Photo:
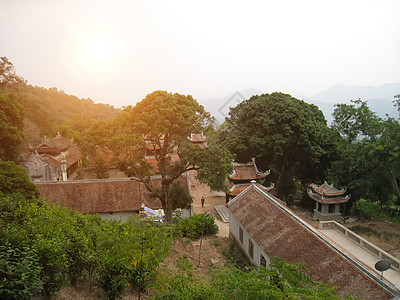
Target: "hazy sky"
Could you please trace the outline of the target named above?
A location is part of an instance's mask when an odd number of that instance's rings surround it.
[[[270,92],[277,91],[288,92],[294,95],[311,95],[322,91],[338,83],[350,85],[377,85],[400,81],[400,0],[357,1],[351,0],[323,1],[319,0],[267,1],[199,1],[69,0],[0,0],[0,56],[7,56],[15,66],[18,74],[24,77],[29,84],[47,87],[56,87],[76,96],[119,106],[137,103],[148,93],[158,89],[192,95],[196,98],[222,96],[245,88],[255,88]]]

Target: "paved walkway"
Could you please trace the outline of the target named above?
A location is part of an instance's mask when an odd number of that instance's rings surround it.
[[[354,259],[357,260],[368,267],[369,269],[380,277],[381,273],[376,270],[374,266],[380,259],[373,255],[345,236],[339,232],[333,229],[326,229],[322,230],[317,230],[322,234],[338,246],[345,252]],[[389,282],[400,290],[400,272],[393,269],[389,269],[383,273],[384,280]]]

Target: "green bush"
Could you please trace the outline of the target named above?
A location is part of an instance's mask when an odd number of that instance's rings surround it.
[[[214,234],[218,232],[218,227],[215,223],[214,217],[211,214],[207,213],[205,214],[201,214],[190,217],[185,219],[181,221],[179,225],[178,225],[183,236],[192,239],[199,239],[203,235],[210,235]]]
[[[383,206],[376,202],[368,201],[364,199],[360,199],[353,204],[352,211],[355,214],[367,217],[373,217],[387,220],[396,223],[400,223],[400,214],[398,209],[392,203],[388,203]]]
[[[37,188],[30,180],[28,175],[26,171],[23,167],[16,165],[13,161],[8,161],[4,162],[0,161],[0,192],[6,194],[10,194],[19,193],[26,197],[24,198],[31,199],[39,197],[39,192]]]
[[[127,286],[126,270],[125,265],[122,259],[109,251],[101,260],[99,265],[98,282],[98,286],[102,288],[106,295],[107,299],[119,299],[124,293]]]
[[[41,271],[41,267],[39,263],[37,254],[33,250],[28,247],[19,248],[8,243],[4,245],[0,245],[0,299],[30,299],[30,297],[39,295],[42,289],[43,283],[40,276]]]
[[[25,176],[20,175],[21,180],[12,190],[0,189],[0,294],[0,299],[24,299],[34,296],[50,296],[58,293],[61,287],[69,281],[73,286],[79,278],[87,275],[90,283],[97,282],[109,299],[119,298],[124,292],[128,282],[136,289],[144,291],[157,274],[159,264],[169,253],[173,236],[172,227],[154,222],[146,222],[136,219],[127,223],[115,222],[107,222],[95,216],[86,215],[60,207],[50,205],[43,200],[35,197],[35,189],[31,190],[29,185],[24,185],[23,181],[30,180]],[[17,174],[20,170],[18,166],[11,166]]]
[[[169,253],[173,236],[170,227],[153,222],[142,221],[139,219],[132,219],[127,223],[118,222],[105,225],[99,237],[98,250],[98,260],[99,264],[98,281],[98,285],[102,288],[109,299],[119,298],[125,292],[128,282],[134,290],[140,291],[144,291],[147,287],[154,279],[157,274],[159,265],[162,261]]]

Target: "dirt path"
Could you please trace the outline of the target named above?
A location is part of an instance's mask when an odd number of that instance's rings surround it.
[[[191,171],[190,173],[192,194],[194,202],[194,206],[193,209],[195,214],[199,214],[207,212],[212,213],[215,217],[215,221],[219,228],[217,236],[224,237],[229,237],[229,223],[225,223],[221,221],[214,208],[217,205],[225,205],[225,194],[218,192],[213,192],[207,185],[199,183],[195,178],[195,171]],[[201,197],[204,196],[205,200],[204,208],[201,205]]]

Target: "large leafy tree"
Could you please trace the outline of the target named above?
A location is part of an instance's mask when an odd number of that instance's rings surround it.
[[[351,104],[337,104],[333,113],[334,120],[332,126],[333,129],[338,131],[349,143],[366,139],[369,140],[375,140],[381,131],[381,126],[382,120],[373,112],[369,108],[366,101],[359,100],[351,100]]]
[[[24,124],[24,110],[18,99],[16,95],[6,93],[0,90],[0,160],[6,161],[7,160],[17,160],[19,155],[22,144],[24,140],[23,130]]]
[[[24,79],[16,74],[15,68],[13,64],[9,61],[7,57],[0,57],[0,89],[2,90],[6,88],[10,88],[14,87],[20,83],[24,83],[25,81]]]
[[[98,152],[99,146],[104,151],[111,151],[120,166],[128,176],[143,183],[152,195],[160,200],[164,209],[167,221],[171,221],[173,211],[189,201],[191,197],[186,197],[186,201],[182,200],[183,189],[177,186],[177,179],[190,170],[197,170],[197,180],[209,185],[213,190],[221,190],[225,188],[224,182],[226,177],[232,170],[232,155],[225,149],[221,148],[214,143],[210,143],[208,148],[202,148],[191,143],[189,139],[191,133],[196,133],[212,130],[213,120],[204,109],[193,97],[179,94],[174,94],[163,91],[154,91],[134,106],[129,106],[125,108],[122,114],[111,123],[101,125],[102,129],[98,136],[84,133],[81,137],[81,143],[86,143],[88,149]],[[150,156],[154,157],[157,163],[157,169],[161,179],[161,186],[156,186],[151,179],[155,171],[146,159]],[[91,129],[93,132],[98,130],[98,126]]]
[[[287,94],[279,93],[273,93],[254,96],[231,109],[228,117],[220,130],[220,140],[227,148],[237,155],[238,161],[248,162],[252,157],[256,157],[258,166],[264,169],[271,169],[277,176],[277,187],[279,195],[286,200],[287,195],[296,191],[298,181],[305,184],[313,180],[321,181],[332,157],[335,152],[335,141],[336,137],[327,126],[326,121],[322,113],[316,106],[306,103]]]
[[[343,138],[340,144],[340,156],[333,164],[329,172],[331,180],[342,186],[347,186],[352,195],[351,202],[355,201],[360,198],[368,199],[375,202],[376,200],[382,206],[392,202],[399,197],[400,167],[399,163],[400,151],[400,125],[398,121],[392,118],[382,119],[369,109],[367,102],[359,99],[351,102],[350,104],[341,104],[337,105],[333,114],[334,120],[332,127],[340,133]]]

